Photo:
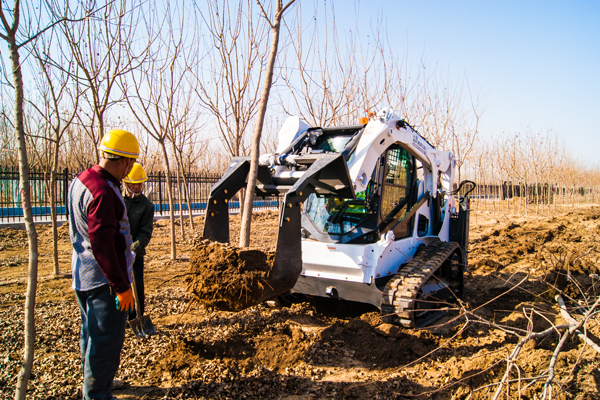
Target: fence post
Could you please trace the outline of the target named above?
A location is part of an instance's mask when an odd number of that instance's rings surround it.
[[[66,166],[63,170],[63,199],[65,210],[65,217],[68,221],[69,212],[68,207],[68,198],[69,176],[69,171],[67,167]]]
[[[4,209],[5,205],[4,198],[4,192],[5,188],[4,185],[4,181],[6,178],[6,174],[4,170],[4,167],[0,165],[0,181],[1,179],[0,188],[0,218],[4,218]]]
[[[161,217],[162,215],[163,208],[162,199],[162,190],[161,175],[161,171],[158,171],[158,182],[159,200],[159,210]]]

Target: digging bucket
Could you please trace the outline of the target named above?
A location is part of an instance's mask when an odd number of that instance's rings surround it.
[[[294,177],[287,176],[285,180],[278,180],[271,175],[268,166],[259,166],[255,195],[262,196],[277,194],[285,194],[279,211],[279,225],[275,257],[272,269],[265,283],[266,290],[259,302],[266,301],[291,289],[295,284],[302,271],[301,220],[302,203],[312,192],[342,198],[355,198],[346,162],[341,153],[327,153],[325,154],[311,154],[296,158],[297,164],[307,166],[306,170]],[[250,166],[249,157],[235,157],[220,180],[212,187],[207,207],[203,238],[224,243],[229,242],[229,200],[241,189],[245,187]]]

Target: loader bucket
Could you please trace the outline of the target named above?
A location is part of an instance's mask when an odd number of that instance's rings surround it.
[[[266,290],[259,302],[266,301],[291,289],[295,284],[302,271],[301,224],[301,205],[310,194],[316,192],[342,198],[355,198],[345,158],[339,153],[328,153],[305,156],[296,160],[300,164],[308,165],[308,169],[290,185],[289,179],[283,184],[272,177],[267,167],[259,167],[255,194],[260,195],[285,193],[283,201],[280,206],[279,225],[275,257],[272,269],[265,283]],[[212,187],[206,214],[203,238],[225,243],[229,241],[229,223],[228,202],[241,188],[245,187],[250,164],[249,158],[235,157],[221,179]]]

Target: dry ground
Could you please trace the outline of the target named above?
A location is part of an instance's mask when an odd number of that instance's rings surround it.
[[[562,292],[574,317],[581,318],[572,300],[578,300],[580,309],[587,310],[589,299],[597,297],[599,267],[597,247],[600,236],[600,208],[588,208],[553,217],[496,219],[482,212],[471,223],[470,273],[466,277],[464,308],[440,321],[441,327],[422,330],[406,330],[381,323],[377,310],[364,305],[324,300],[303,302],[275,310],[262,304],[238,313],[219,312],[190,307],[185,279],[189,269],[190,251],[198,242],[198,236],[182,240],[178,225],[178,259],[170,260],[170,232],[166,220],[159,220],[146,259],[147,308],[159,332],[156,336],[138,340],[128,329],[118,377],[126,383],[113,393],[120,399],[214,398],[219,399],[267,398],[272,399],[436,399],[491,398],[506,370],[508,357],[528,330],[542,331],[554,324],[564,324],[553,296]],[[79,312],[68,274],[71,249],[65,227],[61,228],[60,260],[63,276],[53,280],[50,248],[51,238],[49,228],[39,226],[40,266],[36,311],[36,357],[28,394],[31,399],[75,399],[82,381],[79,360]],[[12,398],[22,352],[23,310],[27,264],[26,236],[23,231],[0,230],[0,398]],[[567,341],[556,358],[553,399],[596,399],[600,388],[600,355],[575,336]],[[531,399],[540,394],[560,335],[554,333],[526,343],[516,358],[509,391],[504,388],[503,398]],[[269,211],[254,215],[252,245],[263,250],[271,250],[276,238],[277,214]],[[600,331],[597,315],[587,322],[587,335],[599,345]],[[233,244],[239,219],[232,218]]]

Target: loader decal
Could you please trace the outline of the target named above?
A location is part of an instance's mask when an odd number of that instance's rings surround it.
[[[422,154],[426,156],[426,146],[419,140],[419,136],[417,135],[413,135],[413,146],[419,150]]]

